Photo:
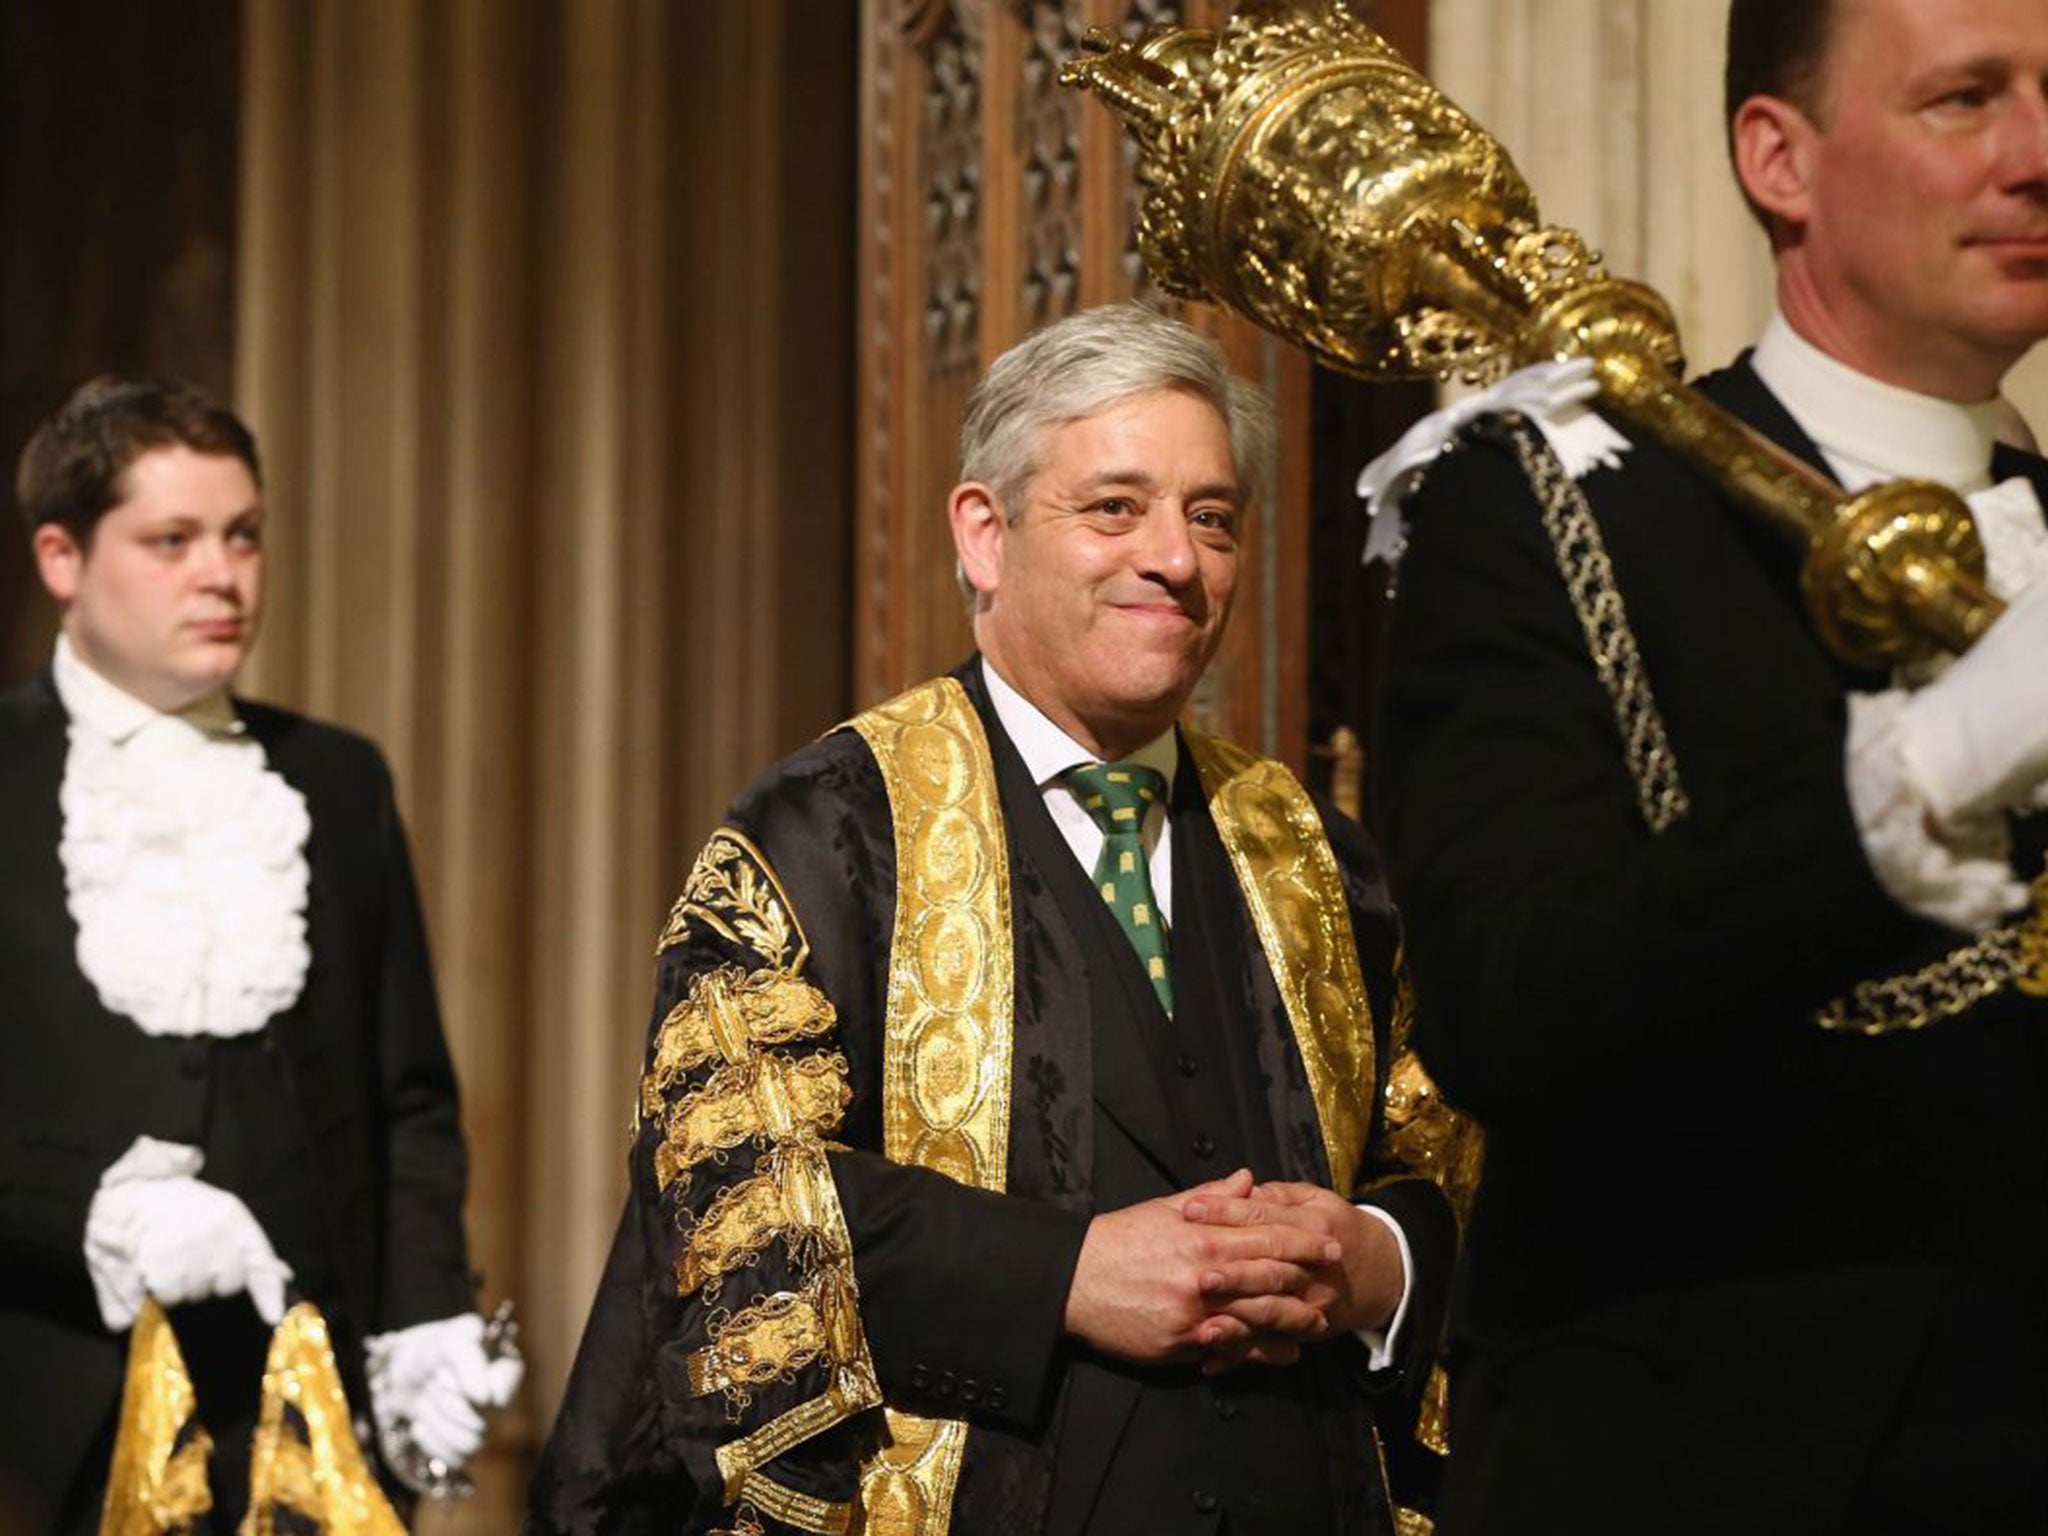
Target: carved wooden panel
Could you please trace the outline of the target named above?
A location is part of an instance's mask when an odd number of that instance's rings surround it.
[[[955,439],[966,392],[985,363],[1034,328],[1086,306],[1135,296],[1170,308],[1145,275],[1134,237],[1133,159],[1112,114],[1056,82],[1091,26],[1132,34],[1165,22],[1220,26],[1227,0],[866,0],[863,15],[858,567],[855,703],[867,704],[957,662],[971,647],[942,508],[955,477]],[[1263,488],[1226,649],[1193,705],[1199,722],[1302,764],[1307,756],[1308,467],[1309,366],[1298,352],[1227,316],[1192,309],[1188,318],[1219,337],[1239,371],[1269,387],[1281,408],[1282,465],[1274,486]]]

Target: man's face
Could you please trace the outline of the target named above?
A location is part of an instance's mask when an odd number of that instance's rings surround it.
[[[1819,81],[1821,126],[1812,140],[1804,260],[1826,311],[1847,331],[1850,350],[1868,353],[1894,381],[1926,389],[1948,377],[1996,380],[2048,327],[2048,0],[1837,0],[1836,22]]]
[[[118,687],[164,711],[182,708],[232,679],[255,639],[262,593],[261,504],[255,480],[240,459],[176,446],[144,452],[121,479],[122,501],[101,517],[85,550],[55,524],[37,529],[35,547],[42,580],[64,608],[64,630],[82,660]]]
[[[1248,496],[1239,481],[1225,421],[1207,401],[1179,389],[1161,389],[1126,397],[1096,414],[1049,430],[1040,444],[1040,463],[1014,527],[990,503],[974,529],[963,531],[961,505],[971,486],[955,491],[955,526],[964,568],[986,602],[976,621],[976,640],[1007,680],[1077,740],[1108,758],[1126,755],[1171,726],[1216,650],[1228,617],[1238,568],[1238,544]]]

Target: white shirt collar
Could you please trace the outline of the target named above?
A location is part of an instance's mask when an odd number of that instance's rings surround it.
[[[979,661],[997,718],[1021,756],[1035,784],[1044,789],[1057,782],[1068,768],[1102,760],[1077,742],[1004,679],[985,656]],[[1179,757],[1175,732],[1172,727],[1121,761],[1149,767],[1162,774],[1169,803]]]
[[[2035,445],[2024,421],[2004,397],[1967,405],[1912,392],[1869,377],[1821,350],[1796,332],[1781,312],[1774,312],[1751,358],[1759,377],[1838,470],[1853,492],[1879,480],[1905,477],[1931,479],[1966,493],[1989,486],[1989,464],[1995,442],[2030,449]]]
[[[71,719],[84,724],[117,745],[125,745],[146,727],[160,720],[176,719],[205,736],[239,735],[245,730],[225,687],[218,688],[180,710],[168,715],[130,694],[98,673],[80,658],[63,633],[58,634],[52,664],[53,679],[59,698]]]

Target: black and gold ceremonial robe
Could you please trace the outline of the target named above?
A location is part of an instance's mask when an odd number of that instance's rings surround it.
[[[1384,1468],[1409,1461],[1456,1225],[1436,1176],[1470,1171],[1477,1147],[1421,1077],[1395,1027],[1395,922],[1363,832],[1320,817],[1285,769],[1221,743],[1185,735],[1173,802],[1176,1009],[1170,1020],[1003,734],[973,665],[880,707],[774,767],[744,793],[698,859],[659,943],[657,993],[625,1214],[531,1503],[529,1531],[977,1531],[1392,1531]],[[1417,1260],[1401,1361],[1375,1376],[1356,1340],[1312,1347],[1297,1368],[1243,1368],[1206,1384],[1193,1365],[1142,1369],[1096,1356],[1061,1333],[1071,1275],[1090,1216],[1227,1174],[1236,1167],[1359,1193],[1397,1216]]]

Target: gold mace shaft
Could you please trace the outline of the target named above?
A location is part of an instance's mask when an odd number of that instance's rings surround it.
[[[1610,411],[1659,442],[1804,551],[1802,586],[1819,635],[1846,662],[1875,670],[1969,647],[2003,608],[1984,586],[1984,556],[1973,518],[1953,490],[1920,480],[1886,483],[1852,497],[1683,383],[1678,328],[1667,303],[1647,286],[1610,277],[1574,231],[1541,224],[1535,200],[1503,148],[1337,0],[1246,0],[1222,32],[1162,27],[1129,44],[1095,31],[1061,81],[1097,92],[1137,140],[1145,196],[1138,241],[1156,281],[1170,293],[1231,308],[1336,369],[1366,378],[1481,378],[1539,361],[1588,358]]]

